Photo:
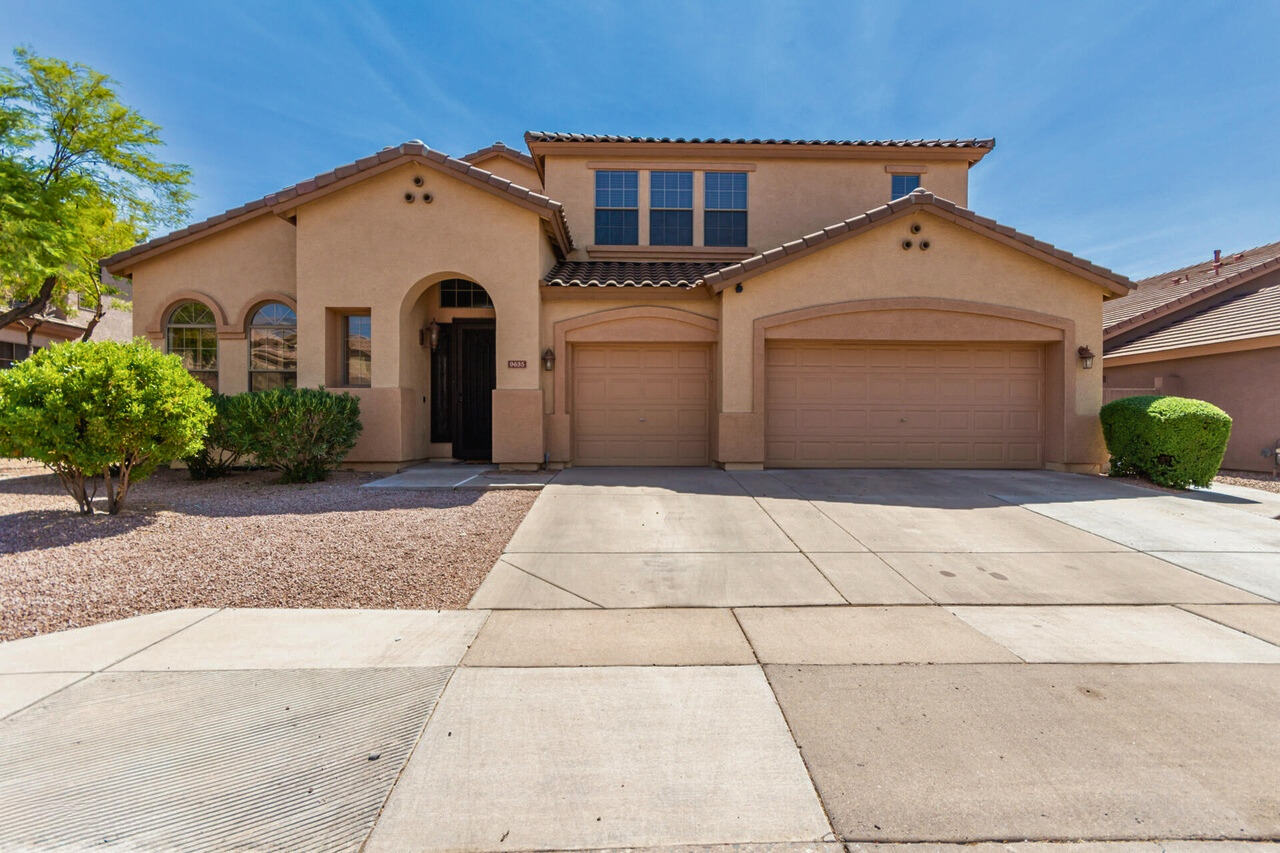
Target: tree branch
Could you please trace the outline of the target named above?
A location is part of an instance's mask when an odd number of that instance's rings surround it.
[[[52,275],[45,278],[36,297],[29,302],[14,306],[0,313],[0,329],[5,327],[16,321],[43,313],[46,309],[53,294],[58,278]]]

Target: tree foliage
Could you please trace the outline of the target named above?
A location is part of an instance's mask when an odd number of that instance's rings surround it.
[[[0,310],[0,329],[15,320],[43,313],[51,304],[67,308],[74,294],[100,309],[114,291],[101,281],[99,259],[143,240],[151,228],[177,224],[189,213],[189,168],[162,161],[155,154],[162,146],[157,126],[120,101],[112,78],[83,65],[43,56],[19,47],[14,52],[16,68],[0,69]]]
[[[42,350],[0,374],[0,456],[36,459],[52,469],[85,514],[91,514],[100,479],[105,489],[109,514],[119,513],[132,484],[150,475],[158,466],[199,451],[215,409],[208,403],[209,390],[184,369],[179,356],[162,354],[141,337],[130,343],[111,341],[62,343]]]

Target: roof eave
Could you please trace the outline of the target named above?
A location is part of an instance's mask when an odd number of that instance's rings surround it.
[[[1129,333],[1158,320],[1175,311],[1195,306],[1214,296],[1220,295],[1226,291],[1248,283],[1260,276],[1274,271],[1280,267],[1280,256],[1236,272],[1231,275],[1136,315],[1124,319],[1104,328],[1104,341],[1125,333]]]

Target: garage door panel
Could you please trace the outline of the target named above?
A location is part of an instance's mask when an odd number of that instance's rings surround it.
[[[573,347],[573,405],[574,465],[700,465],[709,463],[711,379],[711,349],[703,344],[598,344]]]
[[[858,342],[781,342],[767,346],[765,388],[766,464],[775,465],[1038,467],[1043,461],[1044,349],[1038,345],[1014,343],[909,344]]]

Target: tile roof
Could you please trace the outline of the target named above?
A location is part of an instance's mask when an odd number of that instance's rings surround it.
[[[535,168],[534,160],[530,155],[522,151],[509,147],[499,140],[491,145],[457,158],[467,162],[473,162],[489,158],[491,156],[502,156],[515,161],[529,168]]]
[[[529,207],[546,211],[545,218],[553,218],[566,252],[574,247],[561,203],[466,162],[431,149],[418,139],[397,146],[384,148],[376,154],[355,161],[168,234],[163,235],[103,259],[100,263],[109,269],[122,263],[166,248],[178,241],[275,211],[287,203],[291,206],[307,195],[344,180],[404,158],[411,158],[444,172],[452,172],[469,182]]]
[[[721,262],[626,262],[604,261],[568,261],[557,264],[543,279],[543,284],[550,286],[607,287],[697,287],[703,284],[706,276],[723,267]]]
[[[1280,335],[1280,284],[1275,284],[1232,297],[1149,333],[1106,353],[1107,357],[1143,354],[1225,342]]]
[[[1280,243],[1273,243],[1241,252],[1224,254],[1218,268],[1209,260],[1140,280],[1131,295],[1105,304],[1103,310],[1105,335],[1109,337],[1129,329],[1146,324],[1169,312],[1188,306],[1238,285],[1280,266]]]
[[[955,204],[923,189],[919,189],[887,204],[741,261],[726,266],[706,276],[705,283],[718,292],[729,285],[769,270],[816,249],[866,230],[888,217],[904,214],[916,206],[927,206],[958,224],[978,227],[1007,240],[1012,246],[1037,254],[1059,265],[1087,275],[1118,295],[1128,292],[1132,284],[1127,278],[1100,266]]]
[[[545,132],[530,131],[525,134],[526,142],[628,143],[725,144],[864,147],[923,148],[968,148],[991,149],[995,144],[994,138],[887,140],[822,140],[735,138],[683,138],[627,136]]]

